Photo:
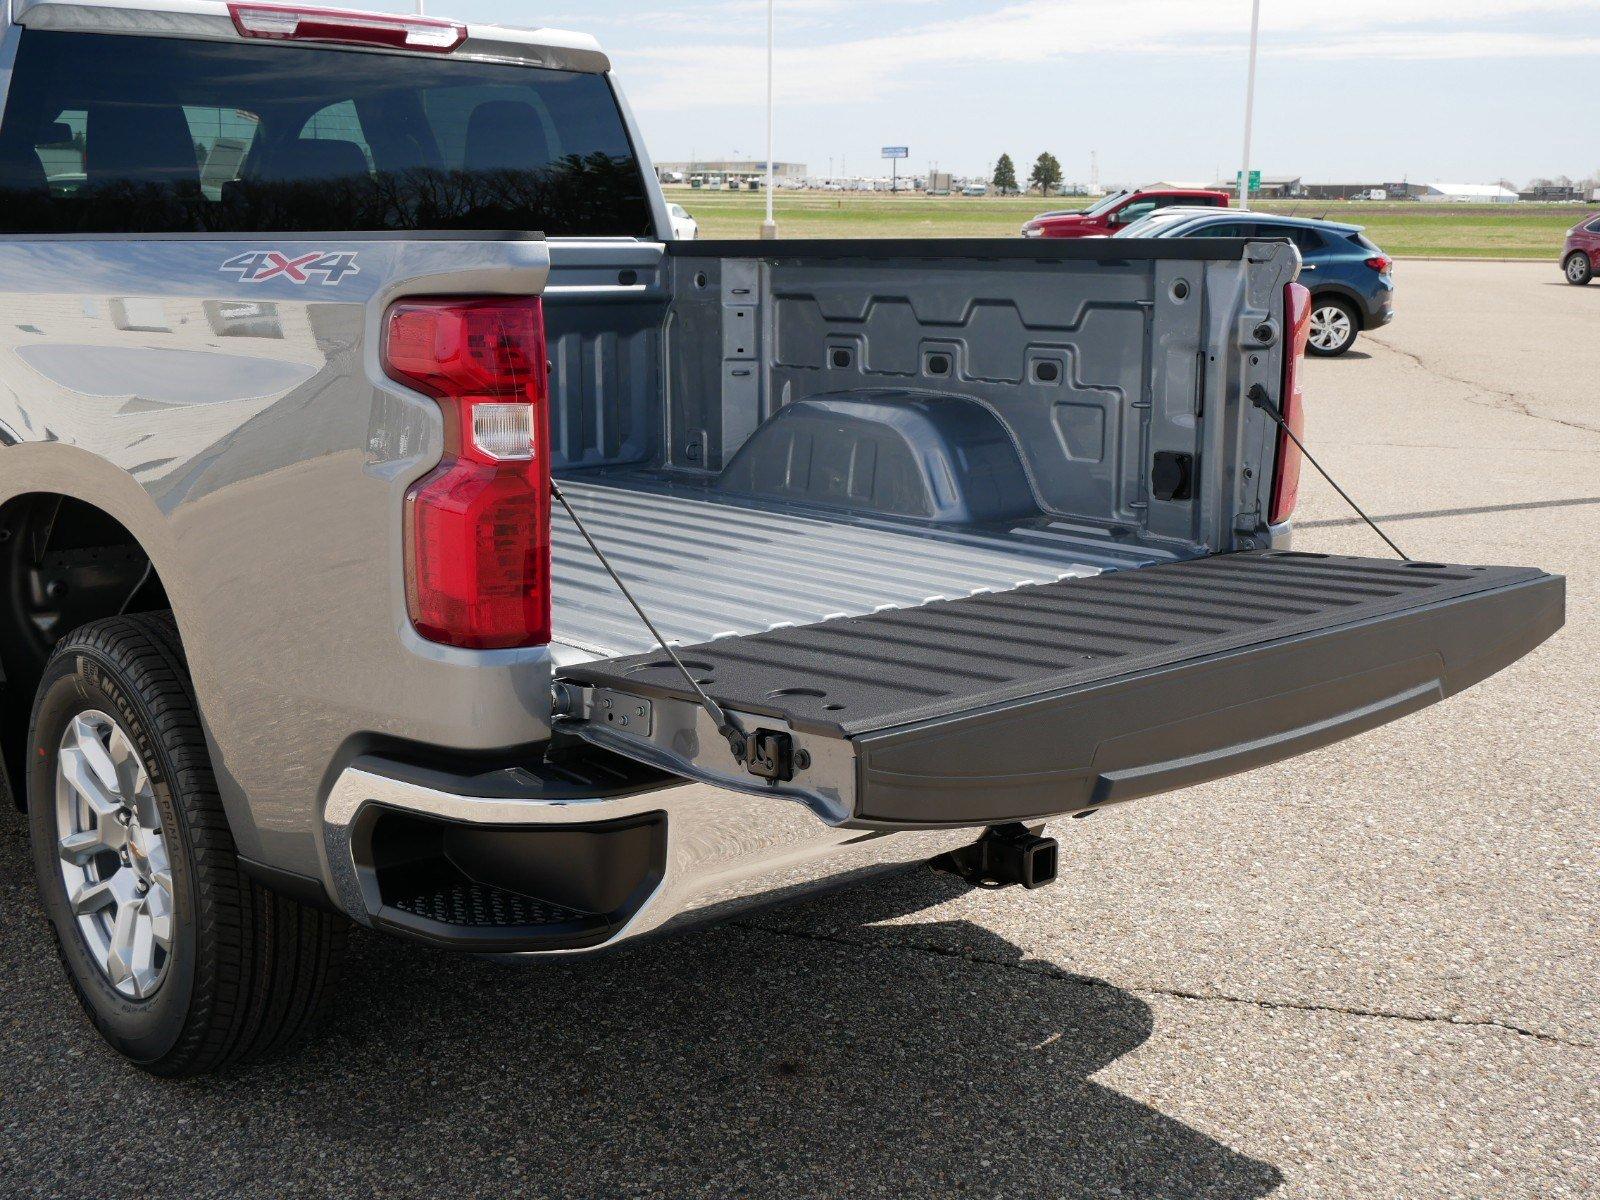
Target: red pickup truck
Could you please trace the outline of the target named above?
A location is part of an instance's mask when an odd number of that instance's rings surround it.
[[[1023,237],[1072,238],[1109,235],[1157,209],[1176,205],[1229,207],[1230,194],[1219,190],[1171,188],[1146,188],[1113,192],[1086,210],[1044,212],[1025,224],[1021,230]]]

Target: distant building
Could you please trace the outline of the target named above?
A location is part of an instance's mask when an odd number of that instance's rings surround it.
[[[1302,199],[1327,201],[1380,199],[1391,201],[1415,200],[1419,198],[1425,186],[1404,182],[1367,180],[1344,182],[1316,182],[1303,184]]]
[[[1263,174],[1259,185],[1251,190],[1251,197],[1265,199],[1295,199],[1302,198],[1304,194],[1304,187],[1300,176],[1271,176]],[[1235,178],[1206,185],[1212,189],[1237,194],[1237,182]]]
[[[767,167],[765,161],[719,161],[699,160],[691,162],[656,163],[658,177],[665,182],[670,175],[690,182],[696,177],[706,178],[714,175],[735,186],[752,181],[765,181]],[[775,180],[791,180],[797,183],[804,180],[808,173],[806,163],[773,162]]]
[[[1338,201],[1370,196],[1375,191],[1388,192],[1385,184],[1368,181],[1366,182],[1346,182],[1308,183],[1303,186],[1304,199]]]
[[[1536,186],[1519,192],[1519,198],[1524,201],[1543,202],[1580,202],[1585,199],[1582,189],[1574,186],[1552,185]]]
[[[1495,184],[1435,183],[1412,185],[1417,188],[1417,199],[1428,202],[1481,203],[1516,203],[1519,198],[1518,193]]]

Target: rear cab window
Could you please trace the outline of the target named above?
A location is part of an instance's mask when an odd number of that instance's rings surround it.
[[[608,78],[603,75],[516,65],[378,54],[331,48],[24,30],[0,129],[0,232],[289,232],[519,229],[561,236],[655,237],[648,190]]]

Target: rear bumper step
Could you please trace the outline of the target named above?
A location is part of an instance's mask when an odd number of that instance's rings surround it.
[[[1049,816],[1198,783],[1273,762],[1375,727],[1461,690],[1520,657],[1561,627],[1565,581],[1534,569],[1448,566],[1279,552],[1253,552],[1163,565],[714,641],[681,651],[709,692],[747,723],[792,736],[793,780],[753,780],[697,727],[689,691],[664,654],[631,656],[566,669],[562,678],[594,695],[636,700],[650,717],[627,731],[591,718],[572,723],[578,735],[659,766],[748,791],[764,789],[807,801],[833,823],[883,827],[993,824]]]

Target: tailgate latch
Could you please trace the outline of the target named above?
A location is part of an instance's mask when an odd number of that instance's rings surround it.
[[[794,742],[790,733],[768,729],[758,729],[747,736],[744,760],[746,768],[751,775],[774,782],[787,782],[794,778]]]

